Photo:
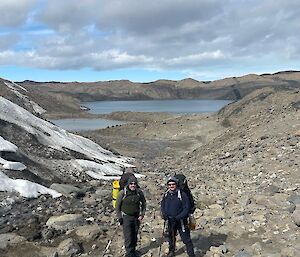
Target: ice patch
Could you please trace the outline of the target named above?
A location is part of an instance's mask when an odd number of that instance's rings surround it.
[[[56,191],[43,186],[36,183],[21,179],[12,179],[5,175],[4,173],[0,172],[0,180],[1,182],[0,187],[0,191],[17,192],[21,195],[25,197],[31,198],[35,198],[39,196],[41,194],[49,194],[54,198],[60,197],[63,194],[61,194]]]

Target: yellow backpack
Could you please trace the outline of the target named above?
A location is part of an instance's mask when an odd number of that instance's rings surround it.
[[[114,180],[112,183],[113,187],[112,192],[112,200],[113,198],[112,203],[112,204],[115,209],[117,197],[120,191],[120,185],[119,180]]]

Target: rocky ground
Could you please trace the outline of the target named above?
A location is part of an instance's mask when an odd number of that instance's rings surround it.
[[[178,171],[186,174],[198,207],[195,213],[197,224],[196,230],[191,232],[197,256],[214,257],[228,256],[243,257],[253,256],[276,257],[285,257],[300,256],[300,150],[300,92],[296,90],[275,92],[271,89],[265,88],[248,95],[241,100],[226,107],[216,114],[175,116],[163,114],[123,114],[124,119],[135,121],[129,124],[81,134],[108,148],[123,155],[134,157],[137,170],[146,176],[140,182],[148,202],[147,213],[141,228],[138,246],[141,256],[158,256],[163,224],[159,214],[159,202],[165,189],[165,180],[168,175]],[[101,256],[108,241],[112,238],[112,244],[106,256],[123,256],[121,228],[115,223],[115,216],[111,204],[111,182],[84,179],[70,186],[56,184],[52,185],[65,192],[63,197],[56,199],[46,196],[41,196],[36,199],[27,199],[11,194],[6,202],[2,202],[0,214],[0,256],[6,257],[25,256],[33,257],[38,256]],[[182,243],[178,239],[177,248],[177,256],[186,256]],[[167,242],[162,245],[162,253],[167,252]]]

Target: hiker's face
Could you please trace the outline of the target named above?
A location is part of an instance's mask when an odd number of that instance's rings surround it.
[[[169,189],[171,190],[175,190],[177,186],[175,182],[170,182],[167,184]]]
[[[133,191],[136,190],[137,184],[135,182],[131,182],[130,184],[129,182],[129,189]]]

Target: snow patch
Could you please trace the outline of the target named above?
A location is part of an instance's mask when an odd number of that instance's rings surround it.
[[[94,158],[107,163],[114,163],[118,166],[126,167],[130,167],[133,165],[128,164],[129,158],[122,157],[118,157],[111,152],[103,148],[94,142],[86,138],[73,134],[46,121],[37,117],[21,107],[0,96],[0,118],[6,121],[17,125],[21,127],[29,133],[35,135],[40,143],[61,151],[65,151],[66,148],[83,154],[92,159]]]
[[[28,90],[14,82],[8,81],[4,81],[4,84],[12,90],[15,91],[19,89],[24,90],[22,91],[28,92],[26,91]]]
[[[4,151],[11,152],[16,152],[18,148],[17,146],[10,142],[6,140],[2,137],[0,135],[0,152]]]
[[[2,164],[2,168],[8,170],[16,170],[21,171],[26,169],[27,167],[23,164],[19,162],[16,162],[8,161],[0,157],[0,164]],[[0,181],[1,183],[1,178]]]
[[[49,194],[54,198],[60,197],[63,194],[61,194],[56,191],[43,186],[36,183],[21,179],[12,179],[5,175],[4,173],[0,172],[0,180],[1,182],[0,187],[0,191],[17,192],[21,195],[25,197],[31,198],[35,198],[39,196],[41,194]]]
[[[23,163],[17,162],[8,161],[0,157],[0,164],[2,164],[2,168],[4,169],[11,170],[17,170],[21,171],[27,168],[26,167]],[[15,152],[17,151],[18,147],[12,143],[6,140],[2,137],[0,135],[0,153],[4,151],[9,152]],[[0,181],[1,183],[1,179]]]
[[[27,96],[19,92],[18,89],[19,89],[23,90],[27,92],[27,90],[23,87],[13,82],[4,81],[4,84],[12,90],[19,98],[23,100],[25,105],[31,107],[36,113],[41,114],[45,113],[47,111],[44,109],[36,103],[29,99],[28,98]]]
[[[79,159],[77,159],[76,161],[75,159],[76,166],[77,168],[79,164],[79,166],[83,171],[90,170],[96,171],[102,174],[107,175],[122,175],[122,171],[120,166],[118,166],[108,163],[102,164],[91,161]]]
[[[70,150],[83,154],[89,159],[97,161],[91,161],[82,159],[78,160],[71,160],[74,167],[84,172],[93,178],[106,180],[111,179],[119,179],[122,173],[123,167],[135,167],[129,163],[132,159],[121,156],[117,156],[94,142],[86,138],[70,133],[63,129],[49,122],[39,118],[23,108],[0,96],[0,119],[16,125],[22,128],[29,133],[35,136],[40,143],[50,148],[56,149],[64,152]],[[51,189],[45,187],[36,183],[21,179],[12,179],[0,171],[0,191],[18,192],[25,197],[36,197],[41,194],[49,194],[56,198],[62,195]],[[27,167],[23,164],[18,162],[10,162],[0,157],[0,164],[2,164],[2,169],[24,170]],[[0,151],[7,151],[16,152],[18,147],[0,136]],[[18,91],[17,96],[23,96]],[[29,101],[25,95],[25,100]],[[10,88],[13,85],[8,84]]]
[[[100,180],[119,180],[120,178],[120,176],[110,176],[103,174],[105,173],[96,172],[89,170],[85,172],[87,173],[86,174],[95,179]]]

